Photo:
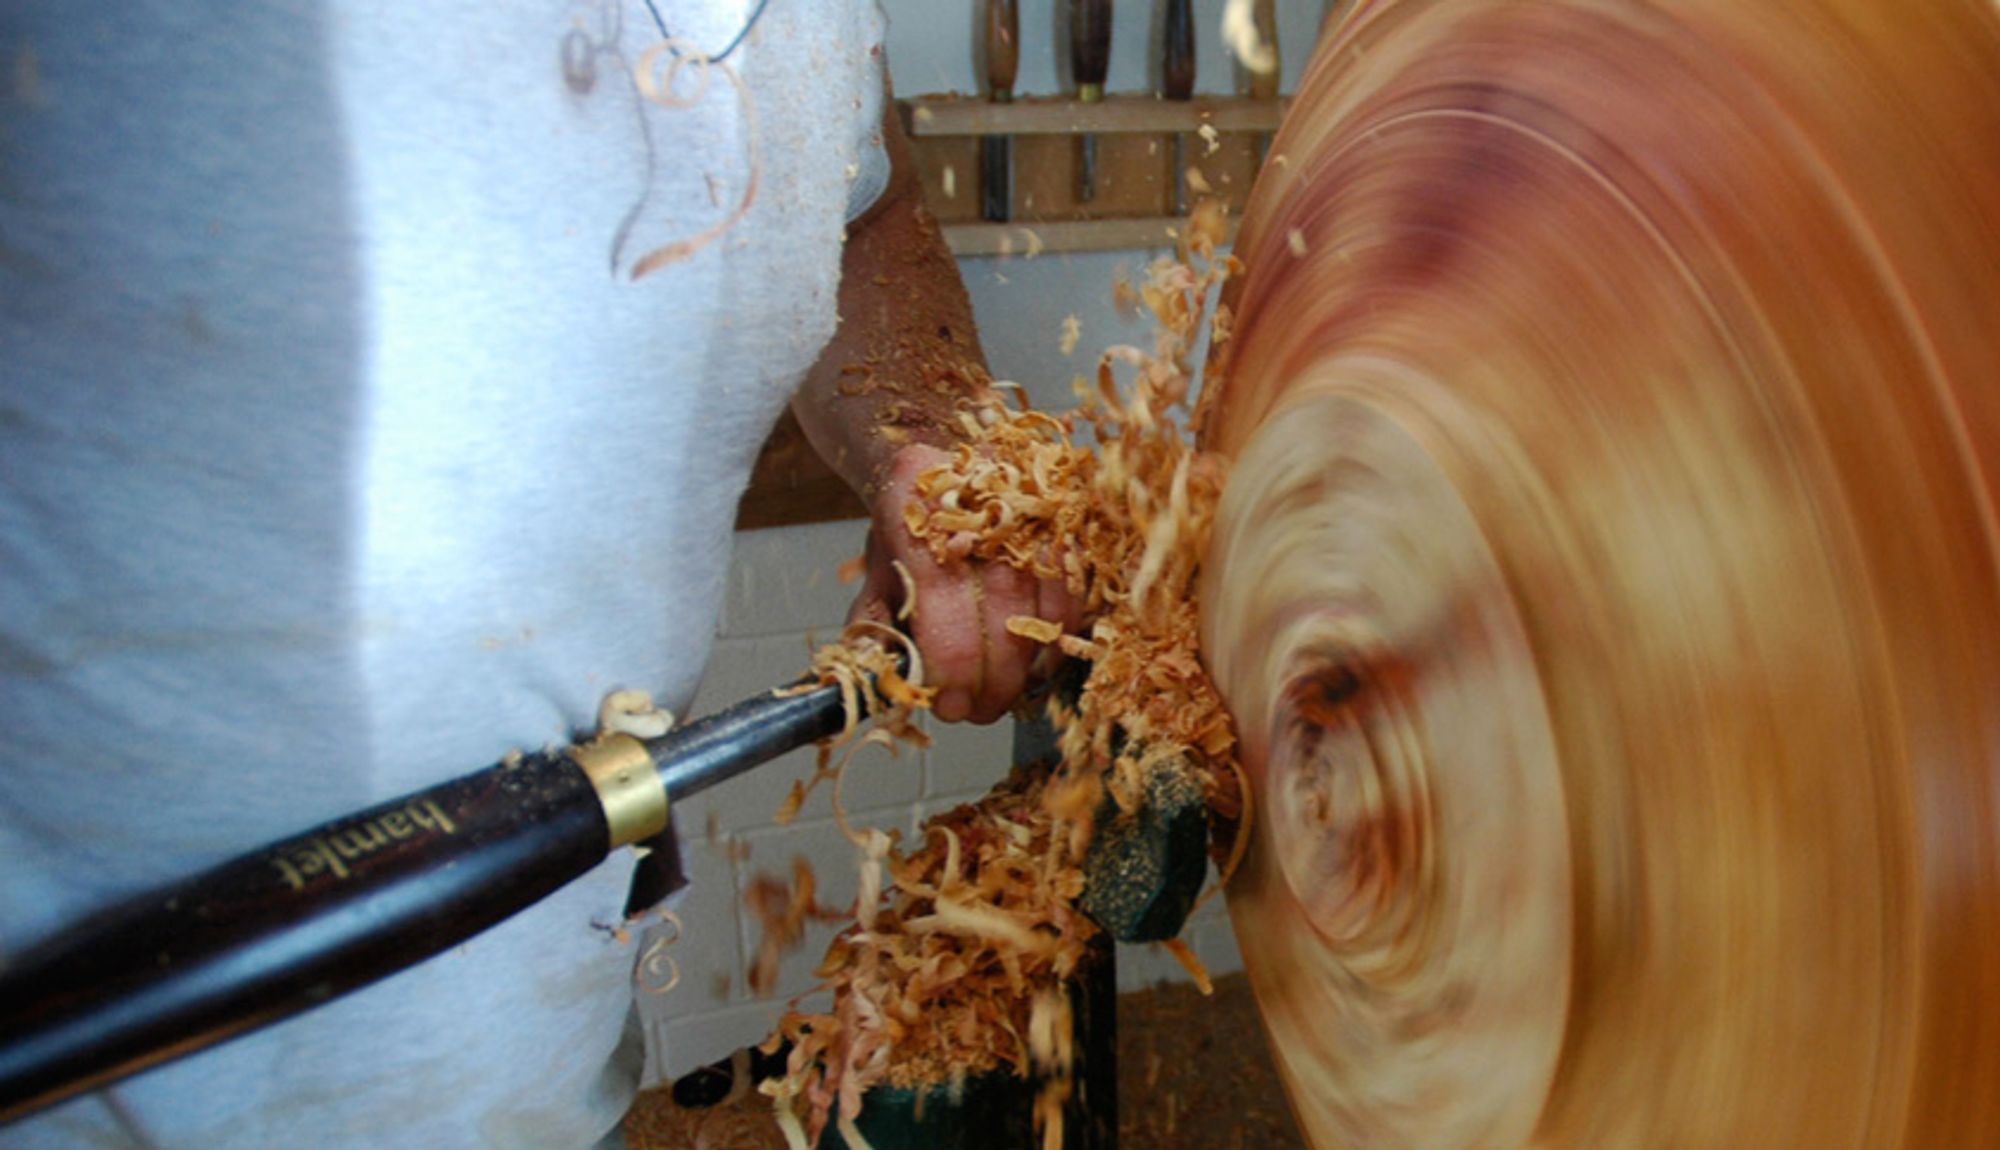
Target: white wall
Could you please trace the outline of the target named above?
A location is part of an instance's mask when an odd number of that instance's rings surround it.
[[[757,942],[755,923],[741,901],[754,872],[786,873],[795,854],[813,863],[823,901],[836,904],[853,897],[857,856],[830,817],[827,796],[817,796],[790,827],[776,827],[771,819],[792,781],[810,772],[810,751],[793,754],[682,804],[677,817],[693,881],[678,909],[684,933],[668,950],[682,968],[682,981],[669,994],[642,999],[654,1077],[672,1077],[766,1036],[789,997],[804,991],[834,929],[819,926],[785,963],[774,999],[752,999],[745,975]],[[852,522],[740,533],[717,648],[692,713],[702,715],[796,677],[804,668],[812,640],[836,635],[852,592],[835,580],[834,568],[861,550],[863,524]],[[1138,275],[1158,251],[966,259],[960,263],[995,375],[1026,384],[1038,406],[1068,406],[1071,379],[1089,368],[1095,349],[1147,337],[1144,327],[1120,319],[1111,303],[1111,284],[1122,269]],[[855,824],[912,829],[924,816],[983,793],[1011,764],[1011,723],[986,727],[934,725],[932,749],[895,758],[872,748],[858,757],[843,799]],[[899,95],[979,89],[973,35],[976,0],[884,0],[892,23],[887,48]],[[1155,5],[1117,5],[1109,89],[1142,90],[1156,85]],[[1057,5],[1051,0],[1022,0],[1023,48],[1019,92],[1059,92]],[[1221,0],[1197,0],[1199,88],[1212,93],[1235,90],[1239,82],[1218,41]],[[1286,90],[1295,83],[1323,13],[1323,0],[1279,0]],[[1241,969],[1235,941],[1218,898],[1200,911],[1188,934],[1197,953],[1217,974]],[[1122,989],[1185,977],[1175,960],[1153,947],[1122,947],[1118,977]],[[1082,322],[1082,342],[1070,358],[1059,351],[1062,320],[1072,313]]]

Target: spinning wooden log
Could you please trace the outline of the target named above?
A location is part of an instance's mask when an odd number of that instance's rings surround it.
[[[2000,1145],[2000,525],[2000,10],[1987,0],[1522,4],[1362,3],[1322,43],[1246,213],[1238,248],[1251,270],[1226,296],[1235,327],[1211,365],[1223,398],[1204,434],[1235,460],[1203,586],[1205,653],[1237,719],[1256,790],[1254,843],[1229,899],[1248,968],[1301,1123],[1316,1147],[1966,1147]]]

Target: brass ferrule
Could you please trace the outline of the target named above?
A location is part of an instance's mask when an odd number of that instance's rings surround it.
[[[649,839],[667,828],[669,803],[665,785],[645,745],[636,738],[625,734],[609,734],[590,744],[570,748],[570,756],[581,767],[598,794],[609,830],[610,849]]]
[[[1095,103],[1101,101],[1104,95],[1104,88],[1102,84],[1079,84],[1078,89],[1078,97],[1081,102],[1088,103]]]

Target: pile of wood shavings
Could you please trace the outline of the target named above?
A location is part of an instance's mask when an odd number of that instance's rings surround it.
[[[1000,562],[1065,582],[1090,622],[1084,636],[1068,636],[1051,620],[1010,619],[1009,630],[1090,661],[1091,670],[1076,708],[1055,707],[1064,766],[1047,799],[1072,832],[1071,851],[1081,853],[1106,790],[1124,811],[1137,807],[1146,775],[1160,762],[1184,756],[1195,764],[1219,820],[1235,824],[1242,810],[1233,728],[1199,660],[1195,580],[1226,475],[1226,460],[1197,450],[1176,417],[1187,410],[1191,354],[1205,316],[1206,293],[1240,267],[1213,254],[1226,224],[1219,207],[1209,202],[1191,218],[1178,260],[1157,260],[1144,286],[1120,294],[1149,311],[1158,323],[1154,350],[1113,346],[1100,359],[1094,386],[1079,386],[1080,407],[1063,417],[992,406],[964,419],[968,438],[949,465],[921,475],[906,526],[942,560],[969,558]],[[1094,452],[1073,442],[1078,427],[1089,426],[1098,445]],[[1131,365],[1134,382],[1121,391],[1115,373],[1118,364]],[[1215,341],[1228,339],[1226,316],[1212,326]],[[1197,431],[1203,412],[1197,409],[1188,422]]]
[[[1100,811],[1138,806],[1148,772],[1171,759],[1189,762],[1204,785],[1225,877],[1240,857],[1245,793],[1230,722],[1199,661],[1194,582],[1226,474],[1225,462],[1192,446],[1203,412],[1189,411],[1190,363],[1210,290],[1241,267],[1214,253],[1226,227],[1220,207],[1206,203],[1191,219],[1176,259],[1157,260],[1142,287],[1120,284],[1120,302],[1143,306],[1158,322],[1154,350],[1114,346],[1100,358],[1095,380],[1078,380],[1079,407],[1060,417],[995,400],[962,413],[966,438],[949,463],[920,475],[905,525],[941,559],[999,562],[1065,583],[1089,622],[1080,636],[1030,616],[1008,620],[1009,630],[1091,663],[1076,705],[1051,704],[1063,759],[1054,769],[1019,769],[983,800],[933,817],[910,852],[899,851],[895,834],[849,827],[839,798],[841,767],[823,754],[819,773],[796,788],[778,817],[789,822],[812,786],[831,777],[835,813],[864,860],[853,924],[833,941],[816,975],[834,999],[826,1013],[788,1012],[766,1048],[792,1043],[786,1076],[763,1084],[793,1150],[815,1144],[830,1120],[856,1150],[868,1146],[854,1125],[866,1090],[878,1084],[952,1088],[974,1075],[1003,1070],[1043,1078],[1035,1116],[1047,1150],[1060,1148],[1071,1061],[1068,984],[1099,929],[1075,906],[1084,886],[1082,863]],[[859,742],[922,741],[912,715],[930,703],[915,656],[907,679],[897,672],[884,635],[850,634],[815,658],[823,679],[851,692],[878,691],[885,709]],[[763,892],[767,931],[760,966],[817,911],[804,875]],[[1226,317],[1218,317],[1211,338],[1227,339]],[[1203,976],[1187,947],[1172,950]],[[1097,447],[1076,443],[1087,427]],[[887,668],[887,686],[868,685]]]

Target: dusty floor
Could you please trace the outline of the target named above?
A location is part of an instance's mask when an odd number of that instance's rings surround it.
[[[1188,985],[1170,985],[1120,996],[1118,1024],[1120,1139],[1122,1147],[1167,1150],[1303,1149],[1305,1145],[1293,1122],[1270,1058],[1246,978],[1235,974],[1216,980],[1214,998],[1204,999]],[[628,1150],[783,1150],[784,1144],[761,1096],[751,1093],[737,1102],[706,1110],[680,1110],[663,1088],[641,1096],[626,1123]]]

